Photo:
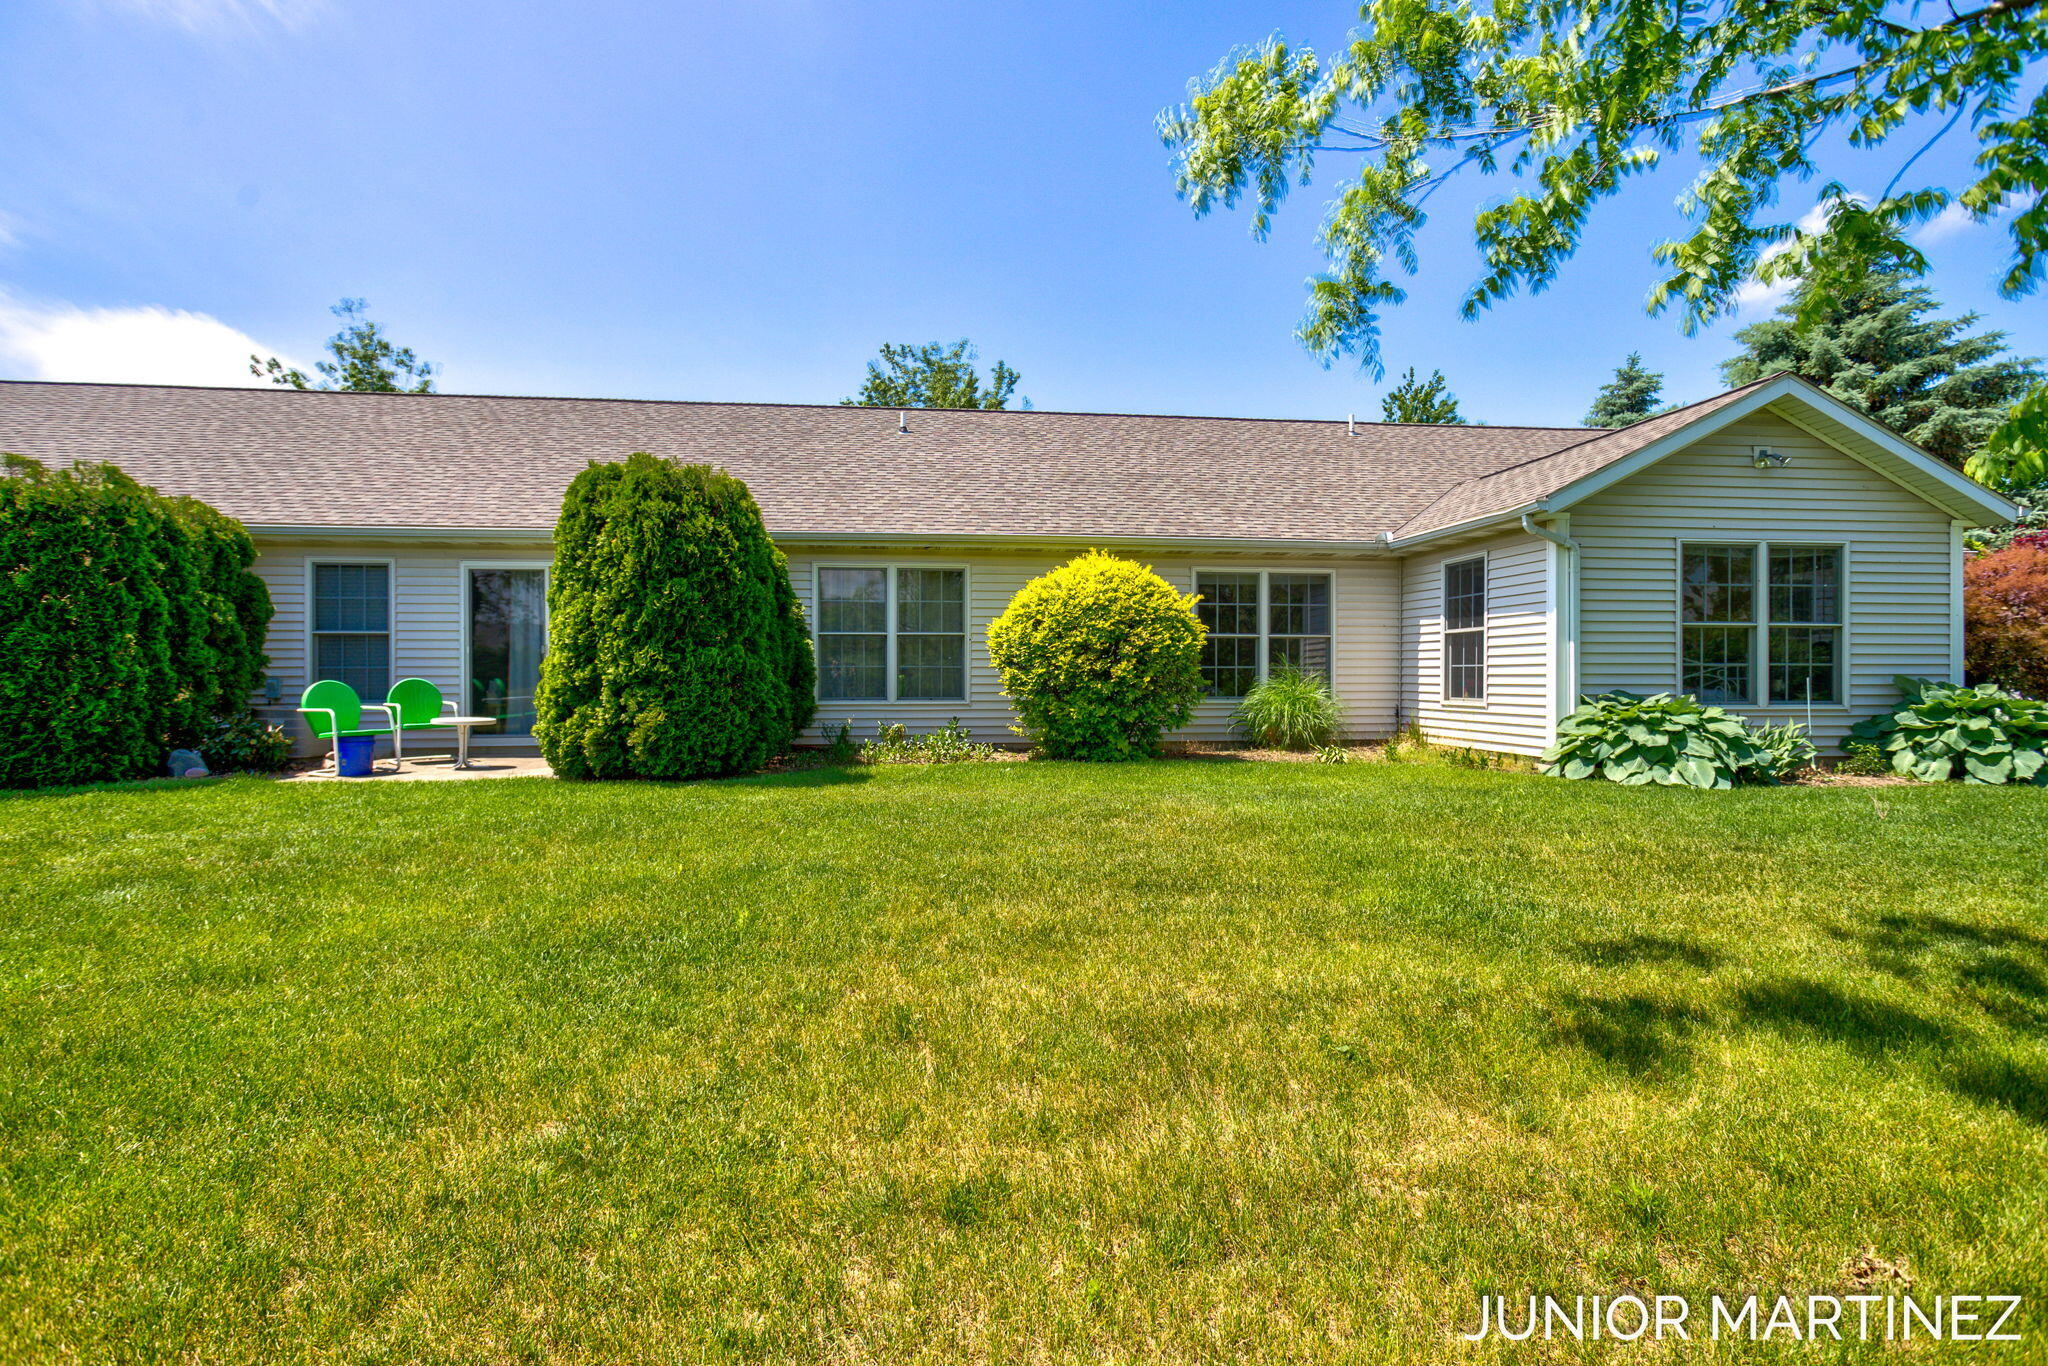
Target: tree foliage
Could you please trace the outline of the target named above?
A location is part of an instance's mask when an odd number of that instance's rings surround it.
[[[2010,355],[2002,331],[1973,332],[1980,315],[1933,316],[1940,305],[1927,288],[1894,271],[1877,274],[1832,301],[1816,302],[1805,285],[1774,315],[1734,334],[1744,350],[1720,366],[1729,384],[1742,385],[1784,369],[1816,384],[1953,465],[1961,467],[2006,418],[2012,404],[2042,377],[2038,361]]]
[[[1640,352],[1631,352],[1616,370],[1612,379],[1600,388],[1585,420],[1589,426],[1617,428],[1629,425],[1668,410],[1668,405],[1659,405],[1665,376],[1645,369]]]
[[[1997,551],[1971,556],[1964,568],[1965,668],[1970,683],[1989,683],[2035,699],[2048,698],[2048,545],[2020,542]]]
[[[1455,398],[1448,389],[1447,382],[1440,371],[1433,371],[1427,380],[1419,380],[1413,367],[1406,371],[1401,380],[1382,400],[1383,420],[1389,422],[1444,425],[1465,425]]]
[[[1123,760],[1157,755],[1161,732],[1186,723],[1203,691],[1200,658],[1205,631],[1194,610],[1195,599],[1178,593],[1148,566],[1092,551],[1024,585],[988,630],[990,656],[1021,721],[1016,729],[1053,759]]]
[[[843,406],[998,410],[1006,408],[1020,380],[1019,373],[998,359],[985,382],[974,365],[978,350],[964,338],[949,345],[937,341],[920,346],[908,344],[883,344],[878,359],[868,363],[866,377],[857,396],[842,400]]]
[[[1992,487],[2021,491],[2048,485],[2048,384],[2041,384],[2019,400],[2003,422],[1989,433],[1981,449],[1965,464],[1969,475]]]
[[[1686,4],[1608,0],[1369,0],[1346,47],[1331,59],[1276,39],[1231,53],[1158,121],[1163,140],[1176,151],[1176,187],[1199,215],[1250,200],[1254,235],[1263,238],[1290,187],[1309,183],[1322,157],[1356,158],[1358,171],[1335,189],[1319,238],[1327,264],[1313,279],[1300,338],[1323,361],[1354,352],[1377,374],[1380,314],[1406,297],[1389,270],[1415,273],[1430,193],[1460,171],[1512,179],[1511,193],[1478,212],[1473,225],[1484,268],[1461,305],[1468,318],[1520,289],[1544,289],[1578,247],[1595,208],[1679,149],[1695,151],[1703,168],[1678,201],[1689,231],[1652,249],[1665,274],[1649,296],[1652,313],[1676,306],[1689,330],[1719,315],[1746,279],[1804,279],[1815,310],[1852,289],[1878,264],[1924,265],[1906,231],[1952,205],[1980,220],[2018,204],[2008,227],[2015,256],[1999,287],[2011,298],[2035,288],[2048,266],[2048,93],[2037,80],[2048,45],[2041,0],[1998,0],[1968,9],[1886,0],[1705,0]],[[1812,147],[1834,133],[1865,149],[1964,127],[1978,144],[1976,175],[1962,187],[1909,182],[1919,151],[1910,150],[1881,194],[1866,200],[1833,183],[1822,189],[1823,221],[1808,231],[1776,208],[1783,182],[1813,175]]]
[[[107,464],[82,464],[54,471],[26,458],[6,456],[0,483],[0,787],[29,787],[125,779],[158,773],[171,746],[196,744],[225,721],[244,717],[267,662],[262,649],[272,609],[267,590],[251,571],[254,545],[241,525],[193,499],[163,497]]]
[[[621,463],[593,463],[573,480],[564,498],[549,589],[550,639],[537,694],[535,739],[557,774],[569,778],[690,778],[754,770],[786,746],[811,717],[813,680],[809,634],[788,579],[786,559],[771,542],[745,483],[720,470],[635,453]]]
[[[394,346],[366,316],[367,302],[359,298],[345,298],[330,310],[347,325],[327,341],[325,348],[333,359],[317,362],[318,381],[273,356],[267,359],[251,356],[250,373],[278,385],[303,390],[403,393],[433,393],[433,376],[439,367],[419,360],[411,348]]]

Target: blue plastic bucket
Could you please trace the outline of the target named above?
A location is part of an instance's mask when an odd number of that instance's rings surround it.
[[[338,776],[347,777],[370,776],[373,771],[375,736],[342,736],[337,739],[336,759]]]

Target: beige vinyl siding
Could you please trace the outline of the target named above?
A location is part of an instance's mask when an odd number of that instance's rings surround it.
[[[270,587],[276,612],[270,635],[271,674],[279,679],[284,701],[266,713],[300,733],[294,702],[308,682],[308,561],[391,561],[393,570],[393,677],[425,676],[458,704],[462,702],[463,596],[461,565],[472,562],[547,562],[552,550],[545,544],[384,545],[261,541],[256,571]],[[863,553],[830,547],[789,547],[792,584],[810,614],[817,564],[964,566],[968,584],[968,699],[963,702],[826,702],[804,740],[817,743],[845,719],[863,739],[884,722],[904,722],[914,733],[934,729],[956,716],[983,742],[1020,743],[1010,727],[1015,719],[986,653],[986,628],[1024,583],[1072,557],[1064,553]],[[1332,573],[1332,645],[1334,684],[1347,705],[1347,734],[1356,738],[1381,737],[1391,729],[1400,686],[1397,655],[1399,563],[1391,558],[1353,559],[1179,555],[1169,559],[1138,553],[1181,591],[1191,593],[1197,568]],[[1230,741],[1230,701],[1203,702],[1194,720],[1177,738]],[[530,742],[477,736],[476,744],[526,747]],[[435,737],[422,736],[416,747],[429,748]]]
[[[309,682],[309,564],[317,562],[389,563],[391,570],[391,663],[393,679],[416,676],[431,680],[457,708],[467,704],[463,672],[463,565],[470,563],[549,563],[552,548],[544,543],[502,543],[424,547],[396,544],[278,542],[259,540],[255,571],[269,587],[275,612],[268,638],[269,674],[280,682],[282,701],[261,711],[303,737],[295,702]],[[407,733],[407,752],[444,749],[453,743],[427,732]],[[530,747],[530,742],[477,735],[475,743]]]
[[[879,723],[902,722],[915,733],[933,729],[956,717],[979,741],[1020,744],[1011,727],[1016,719],[987,654],[986,629],[1025,583],[1072,558],[1065,554],[870,554],[809,547],[790,551],[792,583],[812,617],[817,565],[965,567],[968,575],[968,698],[964,701],[824,701],[805,741],[820,742],[843,722],[850,722],[856,739],[871,736]],[[1133,552],[1181,592],[1192,593],[1197,570],[1307,572],[1332,574],[1332,667],[1334,687],[1346,704],[1346,734],[1353,738],[1381,737],[1391,729],[1399,681],[1395,651],[1398,563],[1390,559],[1352,560],[1179,555],[1170,558]],[[1230,722],[1234,701],[1214,700],[1201,703],[1192,722],[1172,738],[1205,741],[1236,741]]]
[[[1401,653],[1405,660],[1403,717],[1418,722],[1426,736],[1436,743],[1532,755],[1549,745],[1554,725],[1555,679],[1551,542],[1519,532],[1467,543],[1452,549],[1414,554],[1405,560]],[[1444,565],[1482,555],[1487,557],[1486,697],[1480,702],[1445,700],[1442,641]]]
[[[1573,507],[1569,531],[1582,546],[1580,690],[1655,692],[1678,688],[1677,551],[1681,541],[1746,543],[1777,540],[1843,544],[1847,547],[1845,631],[1847,705],[1815,707],[1815,733],[1825,748],[1832,748],[1851,722],[1883,709],[1897,697],[1890,679],[1897,674],[1949,678],[1956,603],[1955,531],[1949,515],[1785,420],[1763,413],[1733,424]],[[1765,445],[1792,457],[1785,468],[1760,470],[1752,465],[1752,446]],[[1804,705],[1752,708],[1749,714],[1768,720],[1805,719]]]

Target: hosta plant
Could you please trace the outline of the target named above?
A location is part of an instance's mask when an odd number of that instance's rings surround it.
[[[1754,772],[1745,772],[1745,777],[1759,777],[1768,781],[1781,781],[1814,764],[1818,757],[1818,750],[1809,737],[1804,725],[1797,722],[1751,728],[1750,734],[1761,754]]]
[[[1988,683],[1968,687],[1900,676],[1894,680],[1902,692],[1902,703],[1889,714],[1866,719],[1852,728],[1849,742],[1875,743],[1888,758],[1892,772],[1930,782],[1959,778],[1968,783],[2048,785],[2048,703],[2015,695]]]
[[[1541,758],[1543,772],[1568,778],[1601,778],[1629,785],[1655,784],[1726,789],[1745,779],[1767,779],[1769,756],[1740,717],[1687,696],[1662,693],[1647,697],[1619,691],[1582,698],[1580,707],[1560,721],[1556,741]]]

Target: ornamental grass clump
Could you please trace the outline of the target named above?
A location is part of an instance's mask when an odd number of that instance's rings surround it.
[[[1543,773],[1576,779],[1597,777],[1628,785],[1654,784],[1727,789],[1742,781],[1772,781],[1771,758],[1742,719],[1720,708],[1700,703],[1694,697],[1662,693],[1646,697],[1619,691],[1583,698],[1580,707],[1559,722],[1556,742],[1540,758]]]
[[[1252,688],[1240,703],[1233,718],[1237,727],[1256,743],[1272,748],[1304,751],[1332,744],[1342,720],[1341,706],[1326,678],[1284,664]]]
[[[1929,783],[1958,779],[1968,783],[2048,785],[2048,703],[2015,695],[1989,683],[1968,687],[1900,676],[1893,679],[1902,692],[1902,702],[1893,712],[1856,723],[1846,744],[1875,744],[1889,760],[1891,771]]]
[[[1187,723],[1203,690],[1200,660],[1204,631],[1191,597],[1181,594],[1145,565],[1093,551],[1023,586],[988,630],[990,656],[1020,719],[1016,731],[1032,741],[1047,758],[1113,761],[1157,757],[1161,732]]]

